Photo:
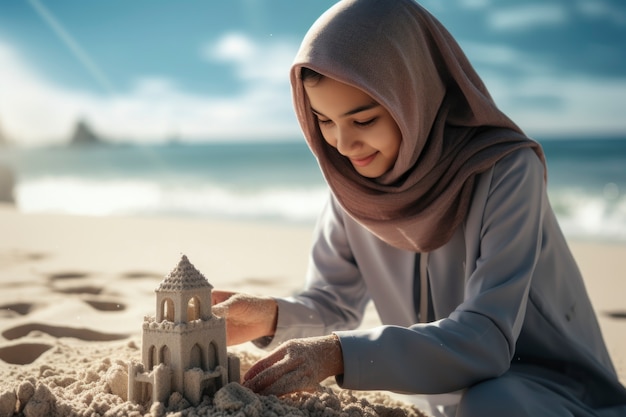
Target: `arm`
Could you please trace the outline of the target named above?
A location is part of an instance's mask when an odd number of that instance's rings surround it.
[[[361,321],[366,305],[369,300],[364,283],[352,255],[342,222],[331,200],[323,212],[317,225],[305,289],[297,296],[286,298],[261,297],[222,291],[213,291],[213,311],[216,315],[227,317],[227,328],[228,344],[231,345],[253,340],[258,347],[271,349],[285,341],[297,338],[327,335],[336,329],[349,329],[357,327]]]
[[[455,391],[484,379],[499,376],[508,369],[523,322],[529,289],[535,265],[541,249],[543,212],[545,208],[545,186],[542,165],[530,150],[512,154],[497,164],[493,171],[487,199],[483,209],[480,242],[480,250],[471,273],[466,279],[464,290],[465,299],[448,317],[433,323],[415,325],[408,328],[389,326],[364,331],[338,332],[343,352],[344,375],[337,380],[343,387],[351,389],[380,389],[429,394]]]
[[[275,336],[270,342],[262,347],[273,348],[284,341],[296,338],[326,335],[336,330],[357,328],[360,323],[369,299],[366,287],[351,252],[342,221],[332,196],[323,211],[316,227],[305,287],[303,291],[294,297],[276,299],[278,306],[278,313]]]

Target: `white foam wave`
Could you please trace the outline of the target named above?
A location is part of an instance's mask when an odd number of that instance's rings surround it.
[[[560,224],[566,236],[573,238],[626,242],[626,193],[620,193],[615,184],[609,183],[601,193],[593,194],[585,193],[581,190],[573,189],[566,189],[557,191],[550,194],[551,200]]]
[[[17,205],[23,212],[50,212],[97,216],[116,215],[166,215],[247,218],[248,219],[277,219],[301,222],[314,221],[323,206],[327,193],[324,187],[308,188],[269,187],[252,190],[243,190],[231,189],[212,184],[176,185],[166,185],[146,180],[103,180],[81,179],[73,177],[49,177],[19,183],[16,190]]]
[[[16,196],[18,207],[25,212],[52,212],[96,216],[119,215],[157,215],[247,219],[253,220],[258,219],[314,223],[327,197],[326,186],[315,186],[301,187],[289,185],[261,186],[254,189],[245,189],[213,183],[187,183],[165,184],[150,180],[119,180],[83,179],[75,177],[45,177],[21,182],[17,185]],[[581,189],[558,189],[550,193],[551,202],[566,236],[575,238],[626,242],[626,192],[613,184],[608,184],[605,189],[593,194]]]

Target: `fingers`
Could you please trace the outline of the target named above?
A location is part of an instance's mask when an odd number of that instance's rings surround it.
[[[243,378],[244,381],[250,380],[254,378],[262,372],[269,368],[277,362],[284,358],[287,352],[279,348],[279,349],[271,353],[271,354],[255,363],[246,373]]]
[[[226,319],[227,344],[230,346],[239,344],[265,336],[270,336],[274,334],[276,325],[278,307],[276,301],[270,297],[255,296],[243,293],[224,291],[214,291],[212,313],[215,315]]]
[[[212,313],[219,317],[226,317],[228,312],[228,306],[226,302],[232,298],[237,293],[226,291],[218,291],[212,291]]]
[[[260,394],[278,396],[299,391],[314,391],[322,380],[330,376],[337,375],[343,373],[343,361],[340,342],[337,336],[333,335],[290,340],[280,346],[268,356],[252,366],[244,376],[243,385]]]
[[[226,317],[231,306],[237,299],[241,294],[236,292],[215,290],[212,293],[212,313],[220,317]]]
[[[269,378],[265,381],[268,383],[255,388],[257,389],[249,388],[262,395],[271,395],[280,396],[296,392],[306,391],[311,392],[315,391],[319,384],[314,379],[309,376],[304,376],[296,369],[285,373],[278,377],[273,376],[271,383]]]
[[[255,364],[245,375],[243,385],[257,393],[264,395],[276,395],[278,396],[293,392],[299,391],[312,390],[316,384],[315,381],[311,384],[312,379],[306,365],[301,357],[290,355],[289,349],[279,350]]]
[[[255,392],[259,393],[263,393],[265,392],[282,377],[280,368],[277,364],[273,364],[262,370],[260,370],[252,376],[248,376],[248,373],[244,378],[243,385],[248,388]]]
[[[212,313],[216,316],[225,318],[227,315],[228,311],[228,307],[222,304],[211,307],[212,308]]]
[[[237,293],[229,291],[212,290],[212,305],[215,305],[223,302],[227,300]]]

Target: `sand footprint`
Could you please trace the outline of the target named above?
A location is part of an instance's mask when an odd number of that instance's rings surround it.
[[[155,273],[156,272],[142,271],[130,271],[123,274],[122,273],[122,278],[127,279],[139,279],[148,278],[153,279],[155,278],[160,280],[164,278],[163,274]]]
[[[39,261],[48,257],[49,257],[49,254],[40,252],[32,252],[15,249],[13,250],[0,252],[0,267],[5,266],[27,262]]]
[[[626,311],[610,311],[603,313],[607,316],[614,319],[626,319]]]
[[[102,293],[103,289],[102,287],[93,286],[89,285],[82,286],[76,286],[64,288],[57,288],[53,289],[53,291],[64,294],[81,294],[98,295]]]
[[[49,275],[48,278],[53,281],[62,280],[69,280],[85,278],[89,276],[89,274],[82,272],[61,272],[59,273],[54,273]]]
[[[83,285],[72,285],[66,283],[90,277],[88,273],[77,271],[65,271],[47,275],[51,283],[52,291],[63,294],[82,294],[97,295],[104,291],[102,287],[87,284]]]
[[[52,345],[41,343],[23,343],[10,346],[0,347],[0,360],[1,360],[7,363],[18,365],[24,365],[32,363],[41,355],[52,347]]]
[[[30,303],[26,303],[22,302],[23,303],[17,303],[0,305],[0,318],[10,318],[14,317],[18,315],[26,315],[30,313],[35,305]]]
[[[57,338],[68,337],[89,341],[113,341],[127,338],[129,334],[123,334],[105,333],[83,328],[76,328],[61,326],[56,326],[37,323],[30,323],[10,328],[2,332],[2,336],[8,340],[13,340],[27,336],[30,332],[42,332]]]
[[[122,303],[115,301],[88,300],[82,300],[93,308],[100,311],[110,312],[117,311],[122,311],[126,309],[126,305]]]
[[[52,291],[63,294],[74,295],[100,295],[105,288],[87,284],[85,285],[71,285],[63,284],[59,285],[56,283],[67,282],[88,278],[89,274],[84,272],[74,271],[65,271],[48,275],[48,279],[52,282]],[[122,311],[126,309],[125,305],[116,301],[109,301],[93,299],[85,299],[84,302],[96,310],[108,312],[115,311]]]

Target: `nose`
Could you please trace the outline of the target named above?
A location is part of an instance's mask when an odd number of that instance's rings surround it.
[[[347,129],[337,129],[335,137],[336,148],[340,154],[345,155],[349,155],[358,143],[358,139],[353,132],[348,132]]]

